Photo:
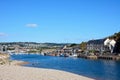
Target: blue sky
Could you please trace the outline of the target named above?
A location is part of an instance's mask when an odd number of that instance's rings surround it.
[[[0,0],[0,42],[12,42],[16,41],[16,42],[20,41],[25,42],[23,41],[41,42],[45,42],[64,43],[79,43],[83,41],[87,41],[92,39],[96,39],[103,38],[105,37],[113,34],[120,31],[120,0]]]

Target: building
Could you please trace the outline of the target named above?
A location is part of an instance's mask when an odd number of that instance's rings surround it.
[[[0,45],[0,51],[3,51],[3,46]]]
[[[0,45],[0,51],[2,52],[6,52],[7,50],[7,46],[5,45]]]
[[[109,48],[105,46],[104,47],[104,43],[105,39],[99,39],[95,40],[91,40],[87,42],[87,49],[88,51],[93,50],[101,52],[105,51],[109,51]]]

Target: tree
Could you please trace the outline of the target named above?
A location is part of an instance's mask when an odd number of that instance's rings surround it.
[[[87,43],[86,42],[82,42],[80,45],[80,49],[83,51],[87,49]]]
[[[69,46],[72,47],[73,47],[77,45],[78,44],[74,44],[74,43]]]

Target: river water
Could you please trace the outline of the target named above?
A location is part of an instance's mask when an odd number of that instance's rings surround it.
[[[23,54],[21,55],[11,55],[11,59],[14,60],[20,60],[29,62],[31,64],[23,65],[25,66],[32,67],[43,68],[54,69],[66,71],[70,72],[84,76],[96,79],[97,80],[120,80],[120,61],[100,60],[92,60],[79,58],[65,57],[67,58],[63,57],[57,57],[49,56],[45,56],[34,54]]]

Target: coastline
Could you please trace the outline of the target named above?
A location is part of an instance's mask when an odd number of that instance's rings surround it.
[[[39,68],[25,67],[20,65],[28,64],[28,62],[20,61],[13,61],[8,65],[0,65],[0,80],[93,80],[95,79],[90,78],[75,74],[68,72],[58,70],[48,69]]]
[[[29,62],[20,61],[16,60],[12,60],[9,64],[10,65],[14,65],[21,66],[27,64],[29,64]]]

